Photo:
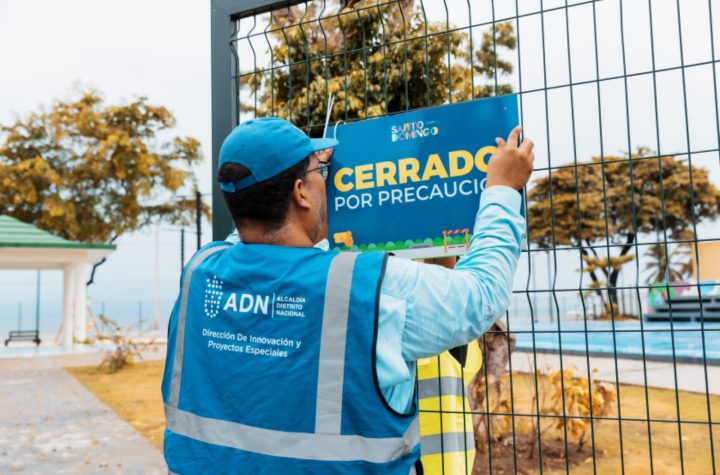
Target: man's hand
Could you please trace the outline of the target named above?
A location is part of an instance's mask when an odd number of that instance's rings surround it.
[[[489,160],[487,176],[486,188],[497,185],[501,185],[508,186],[514,189],[519,190],[527,183],[533,170],[534,155],[533,151],[534,143],[525,137],[519,147],[517,144],[519,135],[522,127],[518,126],[512,130],[506,141],[501,138],[496,138],[497,150]]]
[[[330,149],[325,149],[314,152],[319,161],[325,162],[329,161],[333,154],[334,150],[333,148],[328,148]]]

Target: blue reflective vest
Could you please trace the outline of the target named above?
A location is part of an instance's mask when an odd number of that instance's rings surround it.
[[[385,261],[384,253],[336,253],[307,248],[217,243],[202,248],[187,265],[181,279],[181,289],[170,319],[166,364],[162,387],[166,416],[164,455],[171,473],[326,474],[348,474],[357,473],[402,474],[415,473],[414,465],[419,458],[419,435],[416,406],[409,414],[398,414],[389,407],[380,392],[375,371],[375,346],[379,292]]]

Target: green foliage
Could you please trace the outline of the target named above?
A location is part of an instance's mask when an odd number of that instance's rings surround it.
[[[689,244],[682,244],[675,246],[670,252],[665,244],[654,244],[649,246],[645,254],[650,259],[643,268],[650,273],[647,279],[646,283],[650,284],[663,282],[666,280],[669,282],[675,282],[683,280],[692,272],[692,264]]]
[[[630,253],[639,234],[666,232],[670,239],[677,240],[693,238],[692,225],[707,219],[716,219],[720,210],[720,191],[710,182],[707,169],[693,165],[691,186],[689,164],[672,156],[655,157],[653,152],[645,147],[628,156],[594,157],[589,161],[554,169],[551,176],[537,179],[528,193],[529,240],[543,249],[561,245],[583,246],[584,272],[588,273],[597,294],[604,298],[601,288],[608,287],[609,306],[614,307],[618,301],[615,289],[623,265],[634,259]],[[609,244],[608,250],[595,249]]]
[[[496,25],[493,43],[492,28],[484,33],[478,50],[471,57],[469,36],[466,30],[455,31],[444,22],[426,22],[422,9],[407,1],[379,5],[374,1],[344,2],[337,15],[331,15],[318,21],[302,22],[303,18],[318,18],[317,5],[309,5],[306,13],[295,6],[274,15],[268,37],[272,46],[272,70],[252,72],[240,77],[240,87],[246,92],[240,110],[253,112],[258,116],[273,115],[289,119],[302,126],[314,126],[310,132],[318,135],[324,122],[329,92],[337,96],[331,121],[373,117],[387,113],[513,92],[509,84],[495,84],[497,76],[512,73],[512,64],[497,57],[495,51],[506,51],[516,48],[516,40],[511,22]],[[325,10],[326,14],[336,8],[337,2],[331,0]]]
[[[567,167],[552,170],[552,184],[547,176],[536,180],[528,195],[531,239],[543,248],[550,248],[553,243],[550,215],[555,224],[554,244],[577,246],[581,243],[591,243],[608,238],[611,244],[632,244],[637,234],[655,232],[664,228],[672,240],[692,238],[691,223],[693,213],[698,220],[717,217],[720,205],[720,191],[708,180],[708,170],[694,165],[692,172],[693,188],[690,184],[690,170],[687,163],[672,156],[657,158],[644,158],[655,154],[646,148],[642,148],[630,156],[593,157],[591,161],[578,163],[577,184],[575,168],[569,163]],[[550,189],[552,185],[554,209],[550,210]],[[659,160],[662,168],[662,178],[660,172]],[[662,212],[663,203],[665,210],[664,218]],[[632,166],[632,187],[630,166]]]
[[[67,239],[88,242],[111,242],[121,235],[158,220],[187,224],[194,219],[194,199],[176,199],[176,193],[186,187],[191,191],[197,187],[191,166],[202,161],[200,142],[190,137],[167,137],[175,123],[174,117],[166,108],[149,104],[144,97],[125,105],[106,105],[98,93],[89,90],[76,99],[54,103],[50,109],[32,113],[9,126],[0,126],[0,214],[9,215]]]

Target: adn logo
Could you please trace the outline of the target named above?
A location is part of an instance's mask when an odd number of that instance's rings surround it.
[[[206,316],[210,318],[215,318],[219,314],[220,304],[223,294],[222,287],[223,289],[223,283],[216,275],[211,278],[206,279],[206,285],[204,303],[204,311]]]
[[[270,302],[270,296],[266,295],[256,295],[245,293],[236,292],[230,294],[223,306],[223,311],[233,310],[233,312],[249,314],[250,313],[263,315],[267,316],[269,314]]]
[[[391,136],[392,142],[412,140],[415,139],[438,135],[439,131],[437,126],[426,127],[426,124],[422,121],[416,121],[418,122],[407,123],[391,126]],[[432,125],[431,121],[428,125]]]

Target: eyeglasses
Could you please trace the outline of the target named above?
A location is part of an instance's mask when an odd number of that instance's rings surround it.
[[[321,176],[324,181],[327,181],[327,179],[329,175],[329,170],[330,162],[326,161],[319,161],[320,166],[319,167],[307,170],[303,173],[303,175],[315,171],[319,171]]]

